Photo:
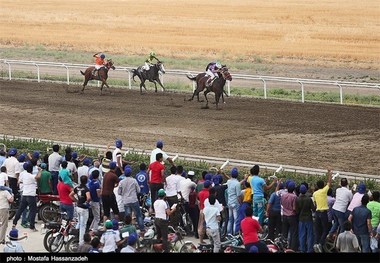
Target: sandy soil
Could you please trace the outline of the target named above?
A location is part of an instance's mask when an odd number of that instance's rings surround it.
[[[363,173],[380,174],[380,108],[294,102],[233,97],[227,98],[222,110],[216,111],[214,104],[207,110],[201,109],[203,103],[183,101],[190,95],[171,93],[155,93],[150,90],[146,95],[140,95],[138,90],[114,89],[114,93],[101,96],[98,87],[88,87],[83,94],[76,93],[81,87],[71,85],[68,93],[66,84],[58,84],[0,80],[0,133],[12,135],[89,143],[107,144],[113,142],[115,138],[121,138],[126,146],[149,150],[154,148],[156,139],[163,139],[165,144],[164,149],[169,152],[188,153],[263,162],[269,162],[325,169],[328,164],[335,170]]]

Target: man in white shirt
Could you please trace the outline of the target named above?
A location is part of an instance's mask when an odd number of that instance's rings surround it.
[[[41,172],[42,170],[39,166],[37,175],[32,175],[33,169],[32,164],[27,164],[25,172],[22,179],[23,185],[23,191],[20,206],[16,213],[15,217],[13,220],[13,226],[15,227],[23,212],[29,206],[29,226],[32,231],[39,231],[35,227],[35,217],[37,210],[36,189],[37,191],[37,181],[41,176]]]
[[[333,210],[334,224],[331,228],[327,237],[327,238],[331,238],[332,234],[336,232],[339,225],[340,229],[340,233],[344,232],[344,222],[348,219],[349,213],[348,211],[347,213],[347,208],[353,197],[351,190],[349,190],[348,186],[348,182],[346,178],[342,178],[341,181],[341,187],[336,189],[336,200],[332,208]]]
[[[6,167],[4,166],[2,166],[0,172],[1,172],[0,175],[0,186],[7,186],[8,184],[8,177],[6,173]]]
[[[183,167],[181,166],[177,166],[179,167],[172,166],[170,170],[171,170],[171,175],[167,176],[165,180],[166,180],[165,189],[166,195],[166,199],[168,202],[171,208],[174,204],[178,204],[178,199],[179,185],[180,181],[184,180],[184,179],[181,175],[183,171]],[[172,225],[175,229],[178,226],[179,222],[179,211],[174,212],[170,218],[171,227]]]
[[[88,177],[89,177],[89,170],[90,160],[89,158],[85,158],[83,161],[83,165],[79,167],[77,171],[78,175],[78,182],[80,185],[80,177],[84,175]]]
[[[117,167],[116,171],[116,175],[119,176],[123,173],[123,161],[122,156],[121,149],[123,145],[122,141],[118,139],[118,140],[115,141],[115,149],[112,153],[112,161],[115,162],[116,162]]]
[[[195,174],[194,171],[189,171],[188,173],[188,177],[183,180],[180,180],[179,183],[179,191],[181,196],[184,200],[185,204],[189,202],[189,196],[192,187],[196,187],[197,184],[193,181],[191,180]]]
[[[7,229],[8,225],[8,221],[9,211],[10,205],[8,204],[14,201],[13,194],[11,194],[6,190],[0,190],[0,222],[2,222],[2,224],[0,224],[0,244],[4,244],[5,242],[5,233]]]
[[[51,172],[52,179],[53,193],[54,195],[58,195],[57,187],[58,181],[58,176],[60,168],[60,164],[62,163],[62,156],[58,153],[60,148],[60,146],[56,144],[52,146],[53,152],[53,153],[49,155],[48,160],[48,167],[50,174]]]
[[[210,195],[209,197],[209,201],[210,205],[205,207],[202,212],[204,214],[204,218],[206,223],[206,233],[214,246],[213,252],[215,253],[219,253],[220,251],[221,245],[219,229],[219,223],[221,219],[220,213],[220,209],[219,208],[215,206],[215,203],[216,199],[214,195]]]
[[[17,153],[17,149],[13,148],[10,148],[8,152],[8,157],[4,162],[2,166],[5,166],[6,168],[8,178],[9,186],[12,190],[12,191],[16,199],[19,195],[17,182],[18,184],[18,178],[20,173],[19,164],[18,160],[15,157]]]
[[[171,158],[162,150],[163,148],[163,141],[159,140],[156,144],[156,149],[155,149],[151,152],[150,159],[150,164],[156,161],[156,154],[158,153],[162,153],[163,155],[163,161],[167,161],[166,160],[173,166],[175,166],[174,162],[173,162],[172,158]]]

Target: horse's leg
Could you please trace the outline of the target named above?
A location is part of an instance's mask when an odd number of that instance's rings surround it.
[[[223,92],[219,93],[221,92],[215,92],[215,96],[216,106],[217,111],[218,110],[221,108],[218,108],[219,101],[221,96],[223,97]]]
[[[208,105],[209,102],[207,98],[207,94],[210,92],[207,88],[206,91],[204,93],[205,98],[207,102],[205,107],[203,108],[208,109],[209,108]]]
[[[89,79],[86,77],[85,76],[85,80],[83,84],[83,89],[82,87],[81,93],[84,93],[84,90],[86,86],[88,83]]]
[[[160,86],[162,87],[163,91],[164,93],[165,91],[165,89],[163,85],[160,80],[159,78],[157,81]],[[157,87],[156,90],[157,92]]]

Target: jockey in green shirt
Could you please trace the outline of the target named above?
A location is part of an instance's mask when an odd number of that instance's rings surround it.
[[[155,56],[155,52],[153,51],[151,51],[148,58],[146,59],[145,64],[143,68],[146,70],[149,70],[151,64],[152,66],[153,62],[154,58],[157,62],[160,62],[158,58]]]

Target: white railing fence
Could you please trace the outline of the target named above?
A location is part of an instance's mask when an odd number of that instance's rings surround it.
[[[375,94],[380,96],[380,83],[356,82],[350,82],[327,80],[313,79],[295,78],[268,76],[237,74],[233,73],[233,79],[248,81],[262,82],[263,87],[264,97],[266,100],[268,97],[268,91],[267,82],[275,82],[299,85],[301,92],[301,101],[305,103],[305,85],[315,85],[335,88],[339,89],[340,104],[344,104],[344,89],[347,88],[354,89],[360,92],[363,89],[372,90]],[[4,59],[0,59],[0,64],[7,66],[7,77],[4,76],[1,78],[10,80],[15,79],[21,79],[19,78],[12,78],[12,65],[16,65],[28,67],[35,67],[37,80],[38,82],[45,81],[41,79],[41,67],[52,69],[53,68],[65,70],[66,80],[67,85],[70,85],[72,75],[69,69],[84,69],[93,65],[85,64],[61,63],[53,62],[31,61]],[[119,72],[119,78],[128,78],[128,88],[132,90],[131,77],[132,79],[131,70],[136,67],[117,66],[115,71]],[[166,75],[184,76],[189,75],[196,75],[200,72],[179,70],[166,70]],[[227,80],[227,94],[231,96],[231,82]],[[195,84],[193,81],[192,86],[194,92],[195,89]],[[161,74],[162,83],[165,75]]]

